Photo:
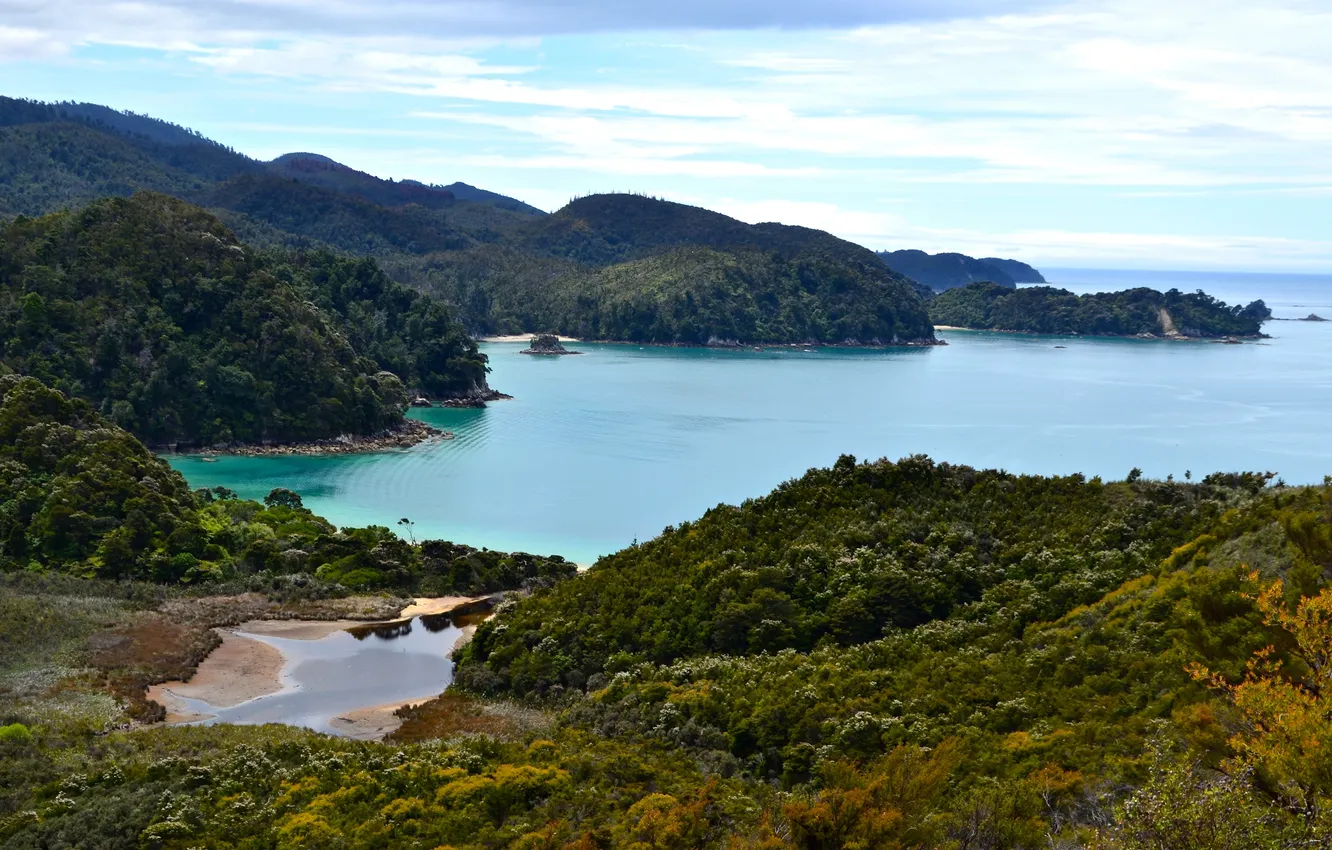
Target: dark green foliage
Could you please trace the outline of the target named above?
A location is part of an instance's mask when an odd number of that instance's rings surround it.
[[[1135,484],[1025,477],[932,464],[922,459],[859,465],[845,457],[831,470],[816,470],[741,508],[720,508],[651,542],[604,559],[585,575],[501,611],[466,649],[456,680],[477,691],[565,695],[566,721],[613,736],[642,736],[692,750],[703,763],[792,787],[818,781],[839,759],[872,760],[899,747],[967,741],[967,756],[954,778],[960,831],[983,809],[996,832],[1029,831],[1032,817],[1068,824],[1103,822],[1085,799],[1075,811],[1011,797],[994,781],[1039,784],[1053,770],[1069,788],[1091,778],[1134,783],[1146,776],[1148,743],[1164,733],[1190,742],[1197,757],[1214,766],[1225,753],[1226,722],[1185,666],[1201,659],[1228,677],[1239,677],[1252,653],[1269,645],[1283,658],[1294,646],[1289,635],[1266,625],[1253,604],[1249,568],[1296,578],[1325,555],[1320,536],[1328,521],[1326,492],[1139,481]],[[1288,538],[1282,528],[1321,529]]]
[[[203,206],[216,210],[243,232],[249,227],[259,227],[254,233],[255,241],[277,244],[298,242],[332,246],[352,253],[378,255],[401,253],[412,254],[464,248],[473,244],[469,235],[450,226],[450,217],[417,204],[397,209],[379,205],[354,194],[348,194],[304,180],[278,174],[258,173],[241,176],[190,197]]]
[[[41,215],[67,206],[84,204],[101,197],[128,195],[144,187],[179,195],[188,193],[203,185],[196,177],[153,158],[123,139],[82,124],[65,122],[0,127],[0,219],[6,214]]]
[[[487,331],[549,330],[585,338],[685,344],[812,342],[821,343],[897,344],[934,339],[923,304],[909,282],[889,271],[867,250],[820,231],[774,224],[749,225],[708,210],[631,195],[597,195],[577,200],[555,214],[513,227],[498,246],[482,246],[466,252],[433,256],[421,267],[416,285],[427,286],[456,303],[476,328]]]
[[[433,210],[451,206],[455,199],[453,193],[443,188],[428,186],[415,181],[400,182],[384,180],[351,168],[322,155],[307,153],[290,153],[277,158],[268,164],[269,171],[304,182],[323,187],[378,205],[392,207],[416,204]]]
[[[1125,336],[1179,336],[1197,338],[1262,336],[1261,326],[1272,313],[1261,300],[1245,306],[1230,306],[1200,291],[1189,295],[1173,289],[1163,294],[1143,287],[1120,292],[1079,295],[1052,287],[1027,287],[1016,290],[986,283],[977,283],[942,293],[929,304],[931,320],[939,325],[1035,333]]]
[[[478,188],[462,182],[457,182],[441,187],[430,187],[444,190],[452,194],[459,200],[481,202],[503,209],[541,217],[547,213],[542,210],[516,199]],[[415,181],[403,181],[409,183]]]
[[[204,552],[207,535],[201,525],[192,496],[184,480],[127,433],[108,424],[83,401],[70,399],[30,378],[2,376],[0,386],[0,569],[62,569],[106,577],[161,574],[164,580],[181,578]]]
[[[949,617],[969,606],[1004,607],[1007,632],[1017,636],[1028,623],[1055,619],[1075,605],[1091,603],[1123,581],[1143,574],[1225,509],[1227,491],[1206,485],[1106,485],[1097,480],[1020,476],[933,463],[924,458],[859,465],[845,457],[832,470],[815,470],[768,496],[737,507],[723,506],[650,542],[604,558],[580,580],[527,603],[506,620],[503,634],[484,627],[469,649],[469,664],[484,664],[487,686],[538,694],[556,685],[580,687],[595,675],[615,673],[641,661],[663,664],[710,652],[740,655],[791,648],[803,651],[828,642],[850,646]],[[533,632],[558,650],[534,649]]]
[[[14,222],[0,230],[0,356],[11,368],[37,377],[70,394],[88,399],[113,421],[153,444],[318,440],[344,433],[369,434],[400,425],[407,398],[401,381],[353,348],[334,321],[303,298],[299,288],[284,284],[210,215],[173,198],[146,193],[130,198],[98,202],[85,210]]]
[[[511,199],[465,186],[460,204],[449,189],[379,179],[313,154],[292,154],[268,164],[253,160],[186,128],[142,115],[81,103],[48,104],[0,96],[0,214],[41,214],[111,195],[127,195],[140,190],[162,191],[196,202],[237,203],[227,222],[237,227],[249,212],[255,216],[254,233],[245,233],[248,240],[279,243],[315,239],[349,251],[431,250],[441,238],[450,246],[471,241],[456,234],[463,230],[482,240],[497,227],[541,212]],[[383,209],[367,209],[354,201],[395,208],[413,205],[448,211],[448,215],[430,216],[424,208],[404,217]]]
[[[979,260],[959,253],[943,253],[932,255],[920,250],[900,250],[890,252],[884,251],[878,252],[878,256],[894,271],[930,288],[935,293],[981,281],[987,281],[1010,289],[1015,287],[1015,281],[1002,264],[1016,262]]]
[[[348,259],[324,250],[270,256],[276,278],[289,282],[322,310],[343,320],[343,330],[355,351],[374,360],[378,367],[399,376],[414,392],[437,398],[461,397],[487,388],[486,359],[447,306],[391,280],[372,259]]]
[[[816,230],[771,224],[752,226],[706,210],[627,195],[601,195],[580,199],[551,217],[519,202],[461,184],[443,188],[382,180],[313,154],[294,154],[261,164],[173,125],[85,104],[50,105],[0,99],[0,214],[38,214],[108,195],[126,195],[142,188],[165,192],[208,207],[247,242],[263,247],[329,248],[380,258],[393,278],[454,303],[469,326],[476,332],[550,330],[594,338],[682,344],[757,343],[897,344],[933,340],[932,328],[916,286],[888,270],[870,251]]]

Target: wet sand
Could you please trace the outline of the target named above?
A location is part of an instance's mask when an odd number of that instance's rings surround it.
[[[212,716],[194,713],[180,698],[198,699],[221,709],[282,690],[281,675],[286,660],[279,650],[262,642],[230,631],[221,630],[222,644],[208,655],[188,682],[174,681],[149,687],[147,697],[167,708],[166,723],[192,722]]]

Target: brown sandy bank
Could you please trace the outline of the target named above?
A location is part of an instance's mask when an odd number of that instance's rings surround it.
[[[208,716],[193,713],[180,698],[198,699],[216,707],[224,708],[281,690],[281,673],[286,660],[280,651],[258,640],[227,630],[219,630],[222,643],[204,659],[188,682],[178,681],[154,685],[148,689],[148,699],[163,705],[167,710],[166,723],[187,722],[204,719]]]
[[[283,690],[282,673],[287,659],[281,650],[252,636],[314,641],[322,639],[335,632],[368,624],[366,620],[340,619],[334,620],[250,619],[233,628],[215,630],[222,643],[204,658],[188,681],[171,681],[151,686],[145,696],[166,708],[165,722],[169,724],[195,722],[213,716],[192,711],[182,698],[199,700],[218,708],[225,708]],[[359,709],[334,719],[333,726],[348,736],[366,740],[380,739],[396,730],[402,721],[393,713],[406,704],[425,702],[438,694],[424,694],[415,699]],[[383,611],[382,621],[445,613],[485,597],[417,597],[394,617],[387,611]],[[454,649],[464,645],[475,631],[475,626],[466,626]]]
[[[398,619],[406,619],[418,616],[439,614],[446,613],[461,605],[477,601],[486,597],[445,596],[447,597],[422,597],[414,598],[411,604],[402,609],[398,614]]]

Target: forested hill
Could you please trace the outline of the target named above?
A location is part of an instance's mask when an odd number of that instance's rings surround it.
[[[961,747],[948,780],[963,808],[1013,840],[979,847],[1105,846],[1073,840],[1102,827],[1108,814],[1096,794],[1120,795],[1169,774],[1184,792],[1161,819],[1196,818],[1206,772],[1230,752],[1234,713],[1188,668],[1203,664],[1228,683],[1240,680],[1247,660],[1265,646],[1292,671],[1305,669],[1292,640],[1254,605],[1255,593],[1279,575],[1287,581],[1273,596],[1282,611],[1323,588],[1332,559],[1332,494],[1325,488],[1268,487],[1269,475],[1216,474],[1199,483],[1101,479],[1021,476],[911,459],[860,464],[846,457],[738,507],[726,506],[602,560],[578,578],[518,603],[481,627],[465,651],[455,681],[478,692],[552,700],[568,706],[568,720],[603,735],[642,738],[681,749],[722,776],[735,772],[784,787],[822,786],[821,800],[851,801],[852,789],[872,797],[894,780],[851,764],[879,764],[899,747]],[[1239,770],[1225,790],[1237,816],[1256,824],[1270,799]],[[844,837],[835,842],[796,842],[799,847],[840,847],[852,824],[824,821],[822,834]],[[1111,843],[1112,848],[1225,847],[1184,843]],[[885,846],[967,847],[962,840]],[[1153,815],[1114,809],[1128,823]],[[1292,829],[1321,829],[1299,814]]]
[[[510,223],[542,212],[499,194],[470,190],[462,200],[447,188],[378,178],[314,154],[294,153],[268,163],[254,160],[190,130],[156,119],[91,104],[49,104],[0,97],[0,215],[37,215],[143,189],[165,192],[208,207],[251,240],[268,244],[301,244],[310,240],[353,253],[416,253],[490,239]],[[423,230],[437,235],[421,240]]]
[[[1005,272],[1015,283],[1034,283],[1043,284],[1047,281],[1038,270],[1028,264],[1013,259],[991,258],[981,258],[981,262]]]
[[[1012,288],[1019,282],[1045,282],[1039,272],[1027,264],[1014,260],[1005,260],[996,258],[978,259],[958,253],[941,253],[932,255],[919,250],[878,251],[878,256],[893,270],[938,292],[980,281],[986,281]]]
[[[810,343],[899,344],[934,340],[923,302],[909,281],[891,272],[867,249],[818,230],[774,224],[750,225],[712,211],[635,195],[614,194],[583,197],[548,217],[530,220],[513,228],[500,243],[432,256],[423,271],[424,284],[461,305],[474,325],[491,332],[549,330],[594,339],[693,344]]]
[[[0,363],[90,402],[106,416],[151,444],[213,445],[218,443],[289,442],[392,430],[401,424],[407,399],[405,383],[437,397],[464,395],[485,388],[485,362],[459,323],[441,305],[388,280],[372,263],[318,253],[261,255],[239,242],[213,215],[168,196],[143,192],[131,198],[100,201],[84,209],[33,219],[20,217],[0,229]]]
[[[1119,292],[1076,295],[1066,290],[1043,286],[1014,289],[987,283],[979,283],[941,293],[929,305],[932,322],[945,326],[1051,334],[1060,334],[1186,338],[1262,337],[1262,324],[1272,313],[1260,299],[1245,306],[1229,306],[1201,291],[1186,294],[1174,289],[1164,293],[1142,287]]]
[[[205,206],[245,242],[260,247],[327,249],[375,257],[394,279],[453,303],[473,333],[555,330],[591,338],[670,343],[827,343],[894,344],[932,341],[932,328],[915,285],[885,268],[869,251],[820,231],[774,224],[749,225],[707,210],[627,195],[583,197],[550,217],[520,201],[460,183],[442,187],[376,178],[314,153],[293,153],[263,164],[173,124],[86,104],[45,104],[0,98],[0,216],[35,215],[149,188]]]

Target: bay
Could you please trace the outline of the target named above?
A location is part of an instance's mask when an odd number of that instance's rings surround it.
[[[928,454],[938,460],[1026,473],[1075,473],[1122,479],[1134,466],[1155,477],[1241,470],[1271,470],[1291,483],[1316,483],[1332,472],[1332,324],[1277,321],[1265,327],[1273,339],[1254,344],[1041,337],[966,331],[941,331],[949,346],[885,351],[782,348],[743,351],[579,344],[580,356],[542,359],[519,354],[520,344],[487,344],[492,385],[516,397],[479,410],[430,409],[412,414],[456,433],[458,438],[409,450],[360,456],[170,459],[195,487],[222,485],[255,499],[281,485],[299,492],[309,507],[340,525],[393,524],[409,517],[417,538],[436,537],[494,549],[557,553],[582,563],[659,533],[664,526],[696,518],[712,506],[758,496],[813,466],[830,466],[842,452],[870,458]],[[1264,298],[1282,318],[1332,312],[1332,277],[1268,275],[1191,276],[1178,273],[1059,270],[1046,276],[1079,292],[1139,286],[1205,290],[1233,302]]]

